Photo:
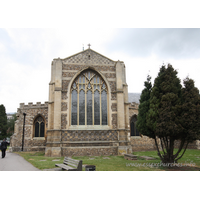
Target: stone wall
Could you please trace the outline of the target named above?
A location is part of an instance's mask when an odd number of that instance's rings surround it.
[[[117,141],[118,139],[118,132],[113,130],[69,130],[65,131],[62,131],[61,140],[62,141]]]
[[[132,148],[132,152],[137,151],[141,151],[156,150],[155,144],[154,140],[149,138],[150,137],[144,136],[140,135],[142,136],[133,136],[129,137],[130,139],[130,143]],[[131,104],[130,102],[129,109],[129,124],[131,119],[135,114],[136,116],[138,115],[138,111],[139,105],[138,103],[132,102]],[[130,128],[130,123],[129,126]],[[131,130],[130,131],[131,133]]]
[[[117,150],[118,140],[118,133],[117,131],[109,130],[69,130],[65,131],[62,131],[61,138],[61,144],[60,142],[62,154],[64,156],[73,156],[71,155],[79,156],[83,156],[88,155],[92,156],[107,155],[116,155],[118,154]]]
[[[63,59],[54,59],[52,67],[54,72],[51,81],[53,85],[57,79],[56,74],[61,74],[61,113],[59,110],[61,117],[61,121],[60,134],[53,130],[48,130],[48,136],[46,146],[45,155],[50,156],[58,155],[60,154],[65,156],[73,154],[74,155],[117,155],[118,136],[117,127],[117,106],[116,83],[116,62],[113,61],[89,49],[86,51],[84,51],[67,58]],[[79,126],[76,130],[71,130],[70,119],[70,108],[71,102],[70,91],[70,87],[69,87],[72,82],[80,72],[88,69],[95,70],[100,74],[106,83],[109,89],[108,97],[108,124],[107,128],[103,127],[104,130],[79,130]],[[53,105],[56,101],[54,93],[51,93]],[[56,62],[61,62],[62,67],[58,68]],[[52,111],[52,119],[55,112],[57,112],[54,106],[54,114]],[[55,142],[55,138],[57,138],[58,142]],[[51,91],[54,90],[53,86]],[[108,126],[111,130],[108,130]]]
[[[20,104],[20,108],[18,108],[17,115],[18,118],[15,123],[15,128],[13,136],[11,138],[11,146],[13,151],[17,151],[21,150],[22,145],[23,125],[24,121],[24,117],[23,113],[26,113],[25,121],[24,138],[24,151],[43,151],[45,150],[46,140],[46,133],[48,121],[48,101],[43,104],[40,102],[35,103],[37,104],[29,103],[26,105],[23,103]],[[45,137],[39,138],[34,136],[33,132],[34,128],[34,120],[38,117],[36,116],[41,116],[44,118],[45,122]]]
[[[188,149],[200,149],[200,141],[198,140],[197,140],[193,142],[188,144],[187,150]],[[175,148],[179,148],[180,144],[180,141],[175,141]]]
[[[83,70],[89,68],[98,72],[106,79],[107,84],[109,84],[110,90],[111,88],[110,93],[111,101],[113,100],[117,100],[116,95],[116,62],[90,49],[86,49],[88,50],[83,51],[71,56],[64,59],[61,59],[62,63],[62,95],[61,99],[62,103],[61,110],[62,114],[66,115],[67,114],[68,123],[67,123],[62,120],[61,124],[61,128],[64,129],[68,129],[70,125],[69,117],[70,117],[69,109],[70,105],[68,105],[70,102],[70,91],[68,91],[69,87],[69,84],[75,76]],[[116,115],[116,107],[113,111],[111,108],[107,108],[111,110],[111,113],[109,113],[111,120],[110,120],[114,128],[115,127],[117,126],[116,121],[116,119],[112,120],[112,116],[113,112],[115,112]],[[112,106],[112,102],[108,105]],[[54,59],[55,61],[58,59]],[[116,103],[118,102],[113,102]],[[62,118],[63,119],[64,115]]]
[[[19,117],[16,123],[16,131],[12,138],[12,147],[16,149],[20,149],[23,129],[23,113],[26,113],[25,137],[24,150],[41,150],[45,149],[45,156],[76,155],[116,155],[126,153],[129,151],[130,147],[127,135],[128,135],[128,93],[128,89],[125,76],[125,66],[123,62],[119,61],[114,61],[94,51],[89,48],[89,49],[63,59],[58,58],[52,61],[52,69],[51,80],[49,84],[49,103],[42,104],[40,103],[35,104],[29,103],[29,105],[20,104],[20,108],[18,110]],[[104,80],[107,85],[107,114],[108,125],[99,127],[88,127],[71,126],[70,120],[71,112],[70,110],[71,106],[70,85],[72,82],[82,71],[89,69],[97,71]],[[45,120],[45,138],[35,138],[33,134],[34,130],[34,120],[40,114]],[[137,113],[137,108],[133,106],[129,108],[135,113]],[[93,129],[95,130],[86,130],[89,128]]]
[[[152,139],[146,136],[141,136],[143,137],[137,136],[132,136],[130,140],[130,141],[132,148],[132,152],[137,151],[143,151],[156,150],[155,141]]]
[[[113,155],[117,155],[118,153],[118,148],[116,147],[70,147],[66,148],[62,148],[62,155],[65,156],[95,156],[108,155],[106,156]]]
[[[132,152],[137,151],[144,151],[157,150],[157,148],[156,148],[154,139],[152,139],[146,136],[139,137],[139,136],[134,137],[132,136],[130,140],[132,148]],[[196,140],[198,141],[195,141],[191,143],[189,143],[187,149],[200,149],[200,141]],[[175,141],[175,148],[179,148],[180,144],[180,141]],[[160,140],[157,140],[159,147],[159,148],[161,151]]]

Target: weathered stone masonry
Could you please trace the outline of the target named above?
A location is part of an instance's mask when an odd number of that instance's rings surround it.
[[[144,136],[131,136],[130,122],[132,117],[138,115],[138,104],[133,102],[132,103],[128,102],[128,85],[126,84],[125,67],[124,63],[121,61],[114,61],[90,49],[88,49],[79,53],[63,59],[53,59],[51,67],[51,79],[49,85],[49,101],[42,104],[39,102],[35,104],[31,103],[27,105],[21,103],[17,112],[18,118],[15,124],[15,129],[14,134],[11,139],[11,146],[14,151],[20,151],[22,144],[23,122],[24,118],[23,113],[26,113],[24,147],[24,151],[45,151],[45,155],[54,157],[63,156],[108,155],[120,155],[134,151],[149,150],[154,150],[155,148],[154,141]],[[80,73],[88,69],[95,71],[102,79],[107,86],[107,125],[83,125],[71,126],[71,85]],[[44,137],[35,136],[35,126],[34,124],[40,115],[44,121]],[[200,145],[198,142],[189,145],[193,148]]]
[[[48,116],[52,119],[48,119],[52,122],[50,126],[48,124],[47,139],[45,154],[47,156],[74,155],[110,155],[108,154],[116,155],[123,150],[127,152],[128,148],[127,134],[125,122],[125,116],[118,114],[121,113],[125,113],[126,104],[124,104],[124,95],[127,95],[126,89],[128,89],[122,85],[126,85],[125,78],[125,67],[123,63],[119,61],[115,62],[105,57],[90,49],[84,51],[64,59],[55,59],[52,63],[52,76],[50,84],[50,102],[52,102],[49,106],[49,111]],[[90,69],[95,71],[101,75],[108,87],[108,125],[103,127],[93,126],[86,127],[82,126],[75,128],[70,125],[70,119],[71,112],[70,108],[71,104],[71,99],[70,88],[73,81],[82,71],[87,69]],[[55,117],[55,113],[62,118],[60,121]],[[117,119],[119,115],[122,119]],[[54,89],[58,88],[56,92]],[[120,152],[118,149],[120,145]],[[119,89],[120,93],[117,93]],[[119,123],[121,121],[125,123]]]
[[[25,124],[24,147],[24,151],[43,151],[45,150],[46,142],[46,133],[48,121],[48,101],[43,104],[40,103],[42,102],[37,102],[36,104],[30,103],[27,106],[23,103],[21,103],[17,113],[18,118],[15,124],[15,131],[13,137],[12,135],[11,143],[12,149],[13,151],[17,151],[21,150],[22,145],[22,141],[23,125],[24,117],[23,113],[26,113]],[[43,138],[35,138],[34,135],[34,119],[38,116],[42,116],[45,120],[45,137]]]
[[[130,135],[130,116],[137,113],[137,105],[136,107],[128,102],[128,87],[126,83],[125,70],[125,66],[123,62],[119,61],[113,61],[90,49],[84,51],[64,59],[57,58],[52,61],[52,67],[51,80],[49,84],[49,101],[44,104],[39,103],[35,104],[29,103],[28,105],[20,104],[20,108],[18,110],[18,119],[15,126],[15,133],[12,138],[12,146],[13,150],[20,150],[21,146],[23,125],[23,113],[26,113],[25,136],[24,151],[45,150],[45,156],[98,155],[113,155],[129,153],[136,148],[135,141]],[[71,109],[71,99],[70,88],[73,81],[82,71],[88,69],[96,71],[103,79],[108,87],[107,96],[107,113],[108,125],[104,126],[80,126],[74,127],[70,125]],[[34,119],[40,115],[45,119],[45,133],[44,137],[34,137]],[[140,149],[140,145],[136,147]]]

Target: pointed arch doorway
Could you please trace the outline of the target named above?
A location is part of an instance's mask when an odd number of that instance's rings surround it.
[[[136,127],[137,117],[137,115],[133,115],[131,118],[130,123],[130,127],[131,131],[130,129],[131,135],[132,136],[140,136],[139,132]]]

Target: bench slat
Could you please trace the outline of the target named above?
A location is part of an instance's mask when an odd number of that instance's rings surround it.
[[[57,164],[55,165],[64,169],[74,169],[74,168],[64,164]]]
[[[76,165],[78,165],[79,162],[74,162],[70,160],[64,160],[63,163],[72,163]]]
[[[62,163],[66,165],[73,166],[75,168],[79,167],[77,166],[79,165],[75,165],[72,163]]]
[[[68,157],[65,157],[64,161],[70,161],[75,163],[79,163],[79,160],[75,160]]]
[[[65,157],[63,163],[61,164],[55,164],[55,166],[60,167],[63,169],[70,171],[82,171],[82,160],[77,160],[67,157]]]
[[[67,165],[61,164],[55,164],[55,166],[62,167],[67,167]]]
[[[65,162],[62,164],[73,166],[76,168],[77,168],[78,164],[68,163],[70,162]]]
[[[77,164],[80,162],[78,160],[78,162],[71,160],[65,159],[64,162],[69,162]]]
[[[79,160],[73,159],[69,157],[65,157],[65,159],[69,159],[70,160],[79,162]]]

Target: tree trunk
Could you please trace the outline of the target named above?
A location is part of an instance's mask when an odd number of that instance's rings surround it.
[[[159,147],[158,146],[156,136],[155,139],[155,143],[158,153],[159,156],[162,162],[163,162],[163,157],[160,153]]]
[[[178,159],[179,161],[180,157],[181,159],[184,154],[186,150],[189,143],[188,141],[182,154],[182,155],[175,160],[177,162]]]
[[[174,149],[174,140],[175,139],[171,138],[170,139],[168,142],[168,146],[167,153],[162,157],[164,157],[163,162],[163,163],[167,164],[171,164],[174,163],[175,160],[174,157],[173,153]]]

